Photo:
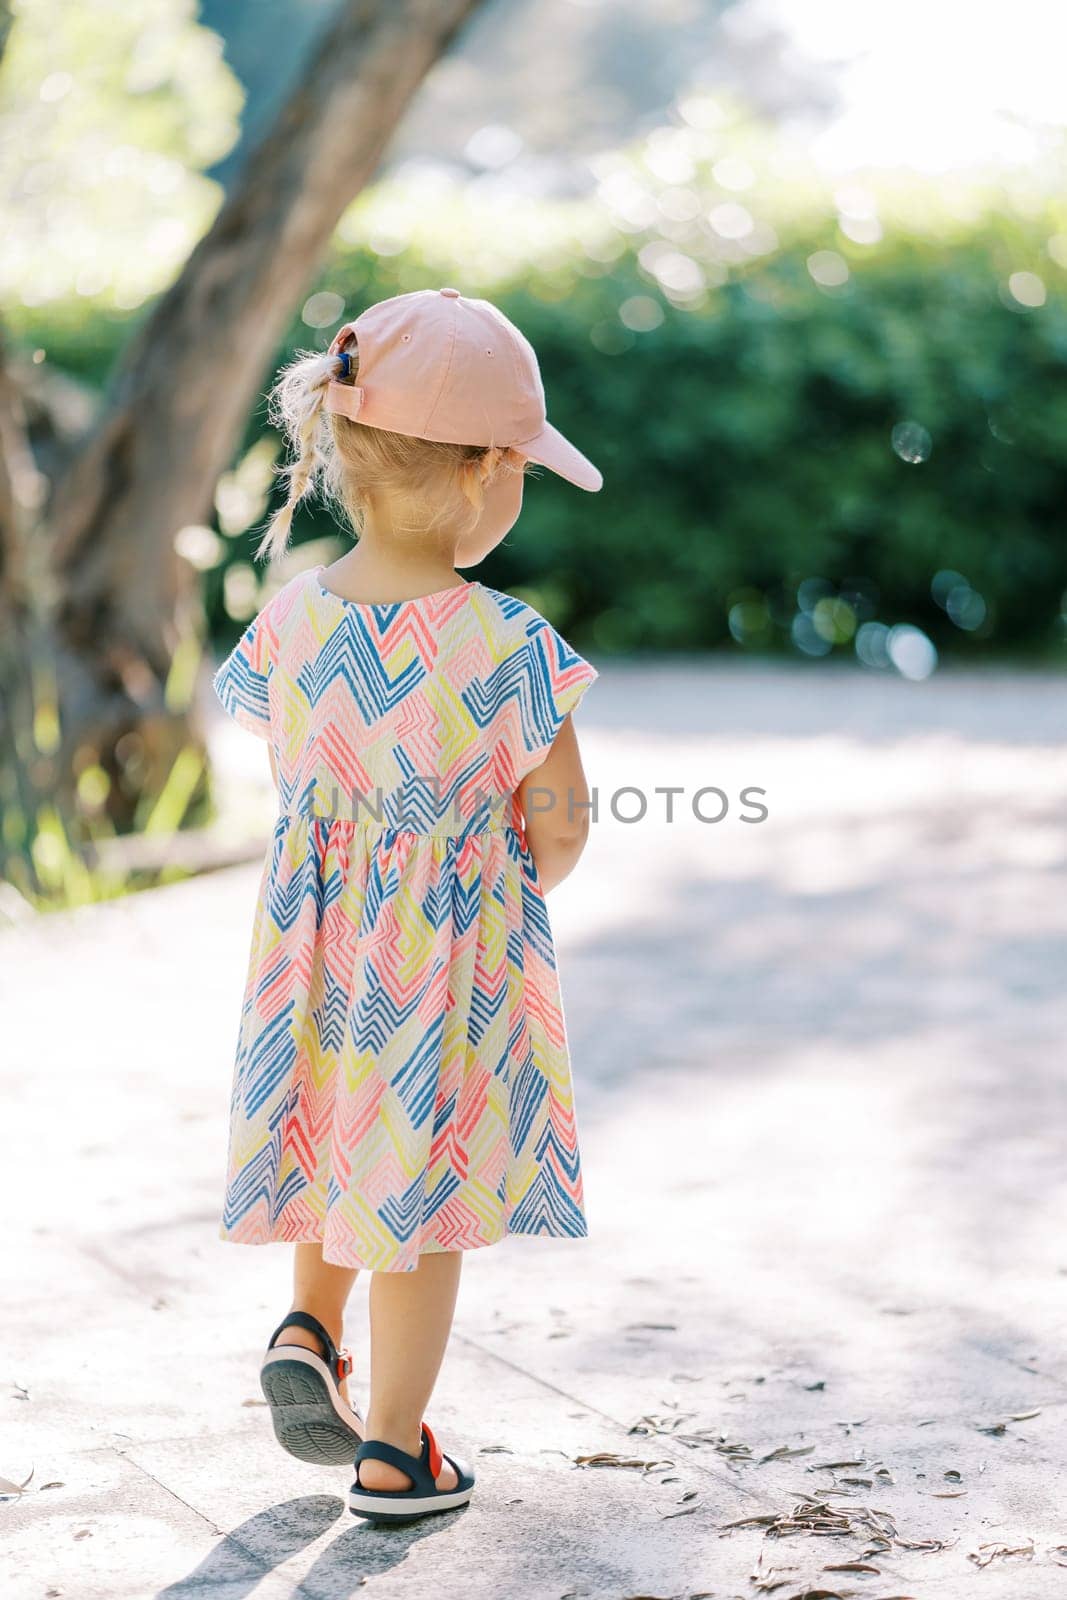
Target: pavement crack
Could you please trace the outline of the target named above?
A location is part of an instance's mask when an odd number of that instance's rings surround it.
[[[210,1518],[206,1516],[155,1475],[126,1450],[115,1450],[115,1454],[129,1463],[171,1498],[176,1501],[220,1536],[226,1536],[224,1531]]]
[[[584,1398],[546,1379],[484,1345],[475,1337],[455,1331],[452,1338],[528,1379],[528,1380],[595,1415],[629,1437],[629,1428],[627,1424]],[[696,1458],[695,1452],[688,1452],[686,1465],[759,1504],[764,1504],[765,1496],[723,1472]],[[671,1435],[665,1432],[643,1436],[670,1439]]]

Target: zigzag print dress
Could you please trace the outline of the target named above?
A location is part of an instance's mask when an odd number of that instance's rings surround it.
[[[240,1243],[321,1242],[326,1262],[381,1271],[413,1271],[422,1252],[475,1249],[514,1234],[581,1237],[587,1234],[570,1057],[551,927],[515,788],[545,758],[558,731],[598,674],[531,605],[475,581],[398,603],[351,602],[325,588],[321,566],[288,581],[259,612],[213,678],[214,690],[235,722],[272,744],[278,773],[279,813],[262,869],[236,1053],[221,1238]]]

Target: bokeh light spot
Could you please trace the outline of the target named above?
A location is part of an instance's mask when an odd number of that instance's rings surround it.
[[[1037,274],[1027,271],[1019,271],[1010,275],[1008,282],[1009,292],[1018,303],[1027,308],[1038,308],[1045,304],[1047,296],[1045,284]]]
[[[48,75],[41,84],[39,91],[39,97],[42,102],[49,103],[54,103],[64,98],[69,92],[73,86],[74,80],[70,72],[58,71]]]
[[[819,250],[807,258],[807,269],[813,280],[822,287],[839,287],[847,282],[850,274],[847,262],[838,252],[830,250]]]
[[[303,306],[301,314],[302,321],[307,325],[314,328],[322,328],[327,327],[340,320],[344,312],[345,302],[339,294],[323,290],[310,296]]]
[[[928,459],[932,450],[932,438],[927,429],[914,420],[904,420],[895,425],[891,434],[891,445],[893,450],[900,459],[910,464],[918,464]]]
[[[852,639],[856,631],[857,616],[848,602],[838,597],[826,596],[817,601],[811,613],[812,626],[817,634],[831,645],[846,644]]]
[[[731,606],[728,615],[729,631],[736,642],[743,645],[762,642],[769,631],[771,620],[768,605],[764,598],[754,593],[751,597],[746,598]]]
[[[660,326],[664,320],[664,312],[661,304],[650,296],[638,295],[630,297],[621,304],[618,314],[620,321],[633,332],[649,332]]]
[[[796,598],[797,605],[802,613],[811,613],[820,600],[833,594],[833,586],[825,579],[817,576],[813,576],[802,581],[797,589]]]
[[[972,631],[981,627],[987,617],[987,605],[982,595],[967,584],[961,584],[952,589],[945,602],[945,609],[951,621],[965,631]]]
[[[751,213],[743,206],[736,202],[725,202],[712,208],[708,219],[715,232],[722,238],[734,240],[742,239],[751,233],[755,225]]]
[[[815,628],[812,615],[802,611],[793,618],[791,629],[791,636],[794,646],[804,654],[814,657],[826,656],[832,649],[832,643],[825,639]]]
[[[755,173],[750,164],[742,158],[734,156],[726,156],[715,163],[712,169],[712,176],[720,187],[732,191],[742,191],[751,187],[755,181]]]
[[[499,170],[515,159],[523,149],[523,140],[515,130],[504,124],[488,124],[475,131],[466,142],[464,153],[471,163],[484,169]]]
[[[883,234],[882,226],[877,218],[862,218],[843,216],[839,220],[839,226],[843,234],[853,242],[862,245],[873,245],[881,241]]]
[[[885,669],[891,666],[888,645],[890,630],[886,625],[873,621],[866,621],[857,630],[854,643],[856,655],[863,665],[877,669]]]
[[[891,663],[902,676],[912,681],[921,681],[929,677],[937,667],[938,655],[935,645],[922,630],[910,624],[901,624],[890,629],[887,642],[887,650]]]
[[[969,582],[966,577],[953,569],[942,569],[937,572],[931,582],[931,595],[937,605],[943,608],[946,606],[949,595],[958,587],[970,588]]]

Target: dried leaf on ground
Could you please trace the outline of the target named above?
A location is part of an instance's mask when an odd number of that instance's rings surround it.
[[[692,1412],[676,1412],[670,1416],[658,1416],[654,1414],[646,1414],[639,1418],[626,1431],[631,1434],[637,1433],[641,1434],[664,1433],[673,1432],[684,1420],[696,1414]]]
[[[1010,1557],[1020,1556],[1030,1559],[1035,1554],[1033,1541],[1031,1538],[1026,1544],[1013,1546],[1000,1541],[992,1541],[980,1545],[977,1551],[968,1552],[968,1559],[972,1561],[980,1568],[988,1566],[992,1561]]]
[[[833,1572],[841,1572],[880,1575],[880,1569],[870,1564],[858,1561],[823,1565],[822,1571]]]
[[[624,1325],[625,1330],[677,1331],[677,1325],[673,1324],[647,1321],[649,1322],[636,1322]]]
[[[685,1516],[694,1512],[699,1509],[699,1505],[690,1505],[676,1511],[662,1514],[661,1520],[668,1520],[675,1517]]]
[[[846,1468],[862,1468],[866,1466],[865,1460],[861,1458],[814,1464],[809,1464],[808,1471],[835,1470]]]
[[[786,1445],[779,1446],[775,1450],[760,1458],[758,1464],[763,1464],[771,1461],[789,1459],[811,1453],[815,1448],[814,1444],[804,1447],[790,1447]]]
[[[726,1524],[720,1529],[720,1538],[734,1528],[757,1526],[765,1528],[768,1539],[800,1534],[818,1537],[834,1537],[851,1536],[865,1541],[865,1549],[852,1561],[866,1562],[872,1557],[890,1554],[893,1546],[918,1552],[932,1552],[946,1548],[954,1541],[928,1540],[910,1540],[899,1535],[893,1515],[879,1508],[854,1504],[834,1506],[829,1503],[829,1491],[823,1491],[820,1497],[804,1494],[789,1512],[757,1515]]]
[[[795,1565],[763,1568],[764,1552],[761,1548],[754,1568],[750,1575],[750,1581],[760,1593],[769,1593],[789,1582],[793,1581],[797,1569]]]
[[[652,1416],[642,1417],[628,1429],[628,1433],[657,1434],[667,1434],[674,1441],[684,1444],[689,1448],[708,1446],[729,1459],[748,1461],[752,1459],[751,1447],[711,1428],[699,1429],[693,1432],[679,1432],[677,1427],[693,1413],[685,1413],[671,1419],[671,1427],[659,1426],[660,1420]]]
[[[808,1392],[821,1391],[826,1389],[826,1380],[820,1380],[803,1386]]]
[[[22,1494],[30,1483],[33,1477],[35,1468],[31,1466],[30,1472],[25,1479],[17,1483],[5,1477],[0,1477],[0,1495],[11,1495],[18,1496]]]
[[[1029,1420],[1041,1414],[1040,1408],[1022,1413],[1012,1415],[1008,1420],[1017,1421]]]
[[[639,1468],[646,1472],[657,1466],[673,1466],[674,1462],[666,1460],[647,1461],[641,1458],[626,1458],[611,1452],[597,1452],[593,1454],[570,1459],[578,1466],[606,1466],[620,1468]]]

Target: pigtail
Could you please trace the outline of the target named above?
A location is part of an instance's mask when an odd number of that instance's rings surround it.
[[[455,513],[457,491],[467,505],[471,527],[475,526],[483,506],[485,487],[502,472],[525,472],[531,464],[514,449],[430,441],[371,427],[324,408],[330,381],[358,382],[359,352],[354,338],[343,353],[300,352],[281,370],[268,395],[268,419],[284,436],[292,460],[276,470],[287,486],[285,504],[272,516],[256,551],[256,559],[268,556],[272,564],[280,561],[288,548],[294,512],[305,497],[317,489],[325,503],[349,520],[358,537],[370,494],[396,492],[405,498],[412,537],[431,532]]]
[[[273,564],[282,557],[288,545],[294,512],[302,499],[313,490],[328,461],[328,417],[324,405],[328,384],[349,367],[340,354],[301,352],[281,371],[268,396],[268,418],[283,434],[296,459],[277,470],[287,486],[286,501],[271,520],[256,552],[257,559],[267,555]]]

